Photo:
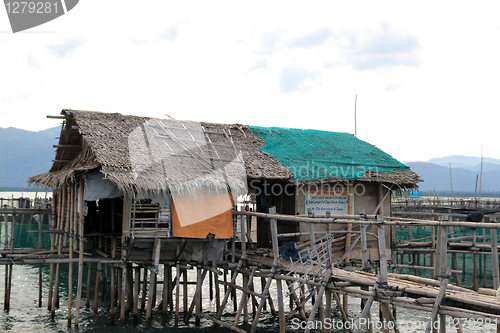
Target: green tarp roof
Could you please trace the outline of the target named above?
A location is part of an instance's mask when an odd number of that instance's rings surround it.
[[[381,150],[370,144],[357,138],[353,134],[312,130],[293,129],[274,127],[268,127],[248,126],[255,135],[264,140],[265,145],[259,149],[269,154],[290,170],[294,175],[296,181],[304,181],[323,178],[350,179],[357,179],[369,170],[380,172],[394,172],[395,169],[408,170],[409,168]]]

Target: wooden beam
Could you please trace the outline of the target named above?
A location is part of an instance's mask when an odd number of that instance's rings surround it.
[[[53,148],[78,148],[82,146],[79,144],[56,144],[58,145],[53,145]]]
[[[58,116],[47,115],[46,118],[53,119],[66,119],[66,116],[56,115]]]

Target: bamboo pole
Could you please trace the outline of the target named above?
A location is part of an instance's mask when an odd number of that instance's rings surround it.
[[[315,315],[318,310],[319,307],[322,302],[322,297],[324,293],[326,287],[331,274],[331,269],[328,269],[324,275],[322,281],[321,285],[318,292],[316,301],[314,304],[307,322],[313,322],[314,318]],[[304,332],[309,333],[311,328],[310,327],[308,324]]]
[[[157,277],[156,271],[152,270],[151,273],[149,289],[148,296],[148,300],[146,314],[146,327],[150,327],[151,323],[151,319],[153,304],[154,299],[153,294],[155,290],[155,286]],[[161,239],[156,237],[154,249],[152,255],[152,259],[154,262],[154,269],[156,270],[159,264],[160,257],[161,243]],[[177,275],[179,279],[179,274],[177,274]],[[175,325],[177,327],[177,321]],[[146,281],[143,282],[146,283]],[[177,299],[178,302],[178,296]]]
[[[142,296],[141,301],[141,310],[144,310],[146,307],[147,284],[148,278],[148,270],[145,266],[143,272]]]
[[[438,313],[440,305],[446,293],[446,286],[449,280],[449,277],[451,273],[451,269],[448,267],[446,270],[445,275],[442,279],[441,281],[441,285],[440,290],[434,304],[430,320],[429,320],[425,333],[430,333],[431,329],[434,325],[433,324]]]
[[[201,290],[204,279],[209,270],[204,270],[202,275],[202,265],[197,265],[197,277],[195,293],[194,295],[189,309],[187,315],[184,320],[185,324],[187,325],[194,309],[196,306],[195,319],[195,325],[198,326],[200,325],[201,307]]]
[[[102,272],[102,264],[103,263],[99,262],[97,264],[97,269],[95,282],[94,299],[93,308],[94,314],[97,314],[98,309],[99,293],[99,288],[102,277],[101,278]]]
[[[346,325],[345,323],[349,322],[349,320],[348,316],[341,305],[341,302],[337,292],[333,292],[333,295],[334,297],[343,319],[344,325],[344,327],[347,327],[350,333],[354,332],[352,330],[352,329],[351,325]],[[371,320],[370,311],[369,308],[366,316],[368,318],[368,322],[372,321]],[[372,332],[372,330],[370,326],[367,330],[367,332]],[[330,289],[326,289],[329,291],[330,291]]]
[[[491,255],[492,259],[493,285],[494,289],[498,289],[500,287],[499,268],[498,254],[497,241],[497,233],[495,229],[491,229],[490,231],[491,243]],[[496,217],[491,220],[492,223],[496,223]]]
[[[184,319],[186,319],[188,314],[188,278],[187,269],[183,269],[182,274],[183,272],[183,307]],[[221,295],[217,296],[218,301],[220,302],[220,296]]]
[[[277,278],[277,288],[278,306],[279,328],[280,333],[286,333],[286,326],[284,310],[284,301],[283,297],[282,280]],[[271,224],[271,228],[273,248],[273,254],[277,262],[277,266],[279,266],[279,253],[278,240],[277,233],[278,235],[277,226],[277,220],[273,218],[270,222]],[[271,215],[276,213],[276,207],[271,207],[269,211]],[[254,319],[254,324],[258,318],[257,313]],[[261,302],[262,305],[265,302]]]
[[[275,276],[276,270],[279,269],[279,252],[277,234],[277,219],[270,219],[270,227],[272,236],[273,254],[273,264],[268,276],[265,287],[261,295],[269,295],[269,289],[272,281]],[[283,298],[281,286],[281,280],[277,280],[278,301],[279,317],[280,329],[280,333],[285,332],[284,321],[285,320],[284,315]],[[256,331],[259,318],[261,312],[266,300],[263,297],[260,302],[253,320],[251,328],[250,333],[254,333]],[[269,210],[271,216],[276,213],[276,209],[273,205]],[[239,265],[238,272],[242,266]],[[246,251],[244,254],[246,259]]]
[[[473,288],[476,292],[478,290],[477,269],[478,269],[477,264],[477,255],[475,252],[473,255]],[[476,239],[477,235],[476,236],[477,229],[474,228],[472,231],[473,233],[473,242],[472,246],[475,248],[476,247],[477,237]]]
[[[167,296],[169,307],[170,312],[174,311],[173,310],[173,291],[172,272],[172,267],[170,263],[167,266],[167,276],[166,274],[168,288],[167,292]]]
[[[133,289],[134,279],[132,263],[127,263],[126,266],[127,281],[126,288],[127,295],[126,300],[126,309],[129,310],[133,309],[134,294]]]
[[[87,268],[87,278],[86,297],[86,307],[87,309],[90,308],[90,302],[91,298],[90,296],[91,292],[92,278],[92,269],[93,263],[89,262]]]
[[[167,321],[168,307],[169,298],[168,297],[168,289],[170,285],[169,284],[168,279],[167,265],[165,264],[163,265],[164,271],[163,291],[162,294],[162,324],[165,325]]]
[[[379,251],[380,273],[381,278],[380,281],[380,285],[383,287],[387,286],[388,269],[387,260],[386,248],[385,235],[385,229],[383,225],[378,225],[378,241]],[[390,321],[389,312],[389,308],[387,304],[380,304],[380,308],[382,313],[383,320],[387,323]],[[378,215],[377,218],[378,222],[383,220],[383,215]],[[383,332],[388,332],[388,329],[386,325],[383,326]]]
[[[361,322],[367,317],[370,310],[372,304],[377,294],[377,287],[379,284],[382,277],[383,276],[379,275],[378,279],[377,279],[373,288],[367,300],[362,312],[359,317],[357,323],[353,332],[355,333],[359,333],[360,327]],[[368,321],[369,326],[371,321]]]
[[[73,273],[73,263],[71,262],[69,263],[68,284],[68,328],[72,327],[71,326],[72,314],[72,308],[71,310],[72,305]],[[75,214],[76,209],[75,198],[75,187],[73,186],[70,190],[70,208],[69,231],[72,235],[73,224],[75,220]],[[70,234],[69,243],[69,258],[73,260],[73,238]]]
[[[141,267],[139,266],[138,265],[135,269],[134,285],[133,294],[133,324],[136,325],[138,324],[138,302],[139,292],[140,286],[139,288],[140,280],[140,273]],[[167,306],[166,301],[163,305],[163,306],[165,310]],[[165,284],[164,282],[164,289],[167,285],[166,282]]]
[[[61,263],[57,263],[55,270],[55,284],[53,294],[51,309],[51,318],[54,319],[55,317],[55,311],[59,306],[59,289],[60,271]],[[60,217],[58,221],[57,227],[58,231],[62,231],[63,227],[65,216],[67,201],[67,188],[65,187],[62,191],[62,203],[61,208],[59,212]],[[62,252],[62,235],[57,233],[56,239],[58,255],[60,256]]]
[[[291,281],[286,281],[286,282],[288,286],[290,296],[292,301],[296,304],[296,308],[300,315],[301,319],[301,320],[306,321],[307,319],[303,306],[303,304],[301,304],[300,300],[293,289],[293,285]]]
[[[4,298],[4,311],[9,311],[9,304],[8,285],[8,281],[9,271],[11,267],[10,265],[5,265],[5,277]],[[7,214],[4,214],[4,218],[5,236],[4,247],[4,251],[6,251],[8,246],[8,218]]]
[[[127,278],[126,265],[122,265],[120,274],[121,272],[120,299],[120,325],[122,328],[125,324],[126,296],[126,290]],[[122,257],[126,257],[125,251],[122,247]]]
[[[239,322],[239,319],[241,315],[244,308],[246,308],[247,302],[246,303],[247,296],[248,294],[244,291],[250,289],[251,285],[253,282],[253,278],[255,274],[257,267],[252,265],[251,269],[250,278],[245,280],[247,280],[247,284],[244,284],[245,287],[243,291],[239,306],[234,319],[234,325],[237,326]],[[244,321],[244,326],[248,325],[248,318],[247,318],[245,323],[245,318]]]
[[[264,218],[275,218],[281,221],[302,222],[320,224],[345,224],[349,223],[361,225],[376,225],[380,224],[387,225],[399,225],[406,226],[410,225],[415,226],[452,226],[462,228],[481,228],[500,229],[500,224],[494,224],[483,222],[446,221],[436,221],[412,219],[389,217],[391,216],[384,216],[385,220],[378,222],[374,220],[377,216],[373,215],[368,215],[364,216],[358,215],[333,215],[329,218],[311,218],[299,216],[276,214],[272,216],[270,214],[257,212],[233,212],[233,215],[241,215],[254,216]],[[361,221],[362,218],[366,218],[368,220]]]
[[[354,199],[353,184],[349,182],[348,191],[348,214],[353,216],[354,212]],[[346,235],[345,244],[346,253],[345,258],[345,264],[347,265],[350,261],[350,253],[351,247],[352,235],[351,233],[347,233]],[[348,310],[348,299],[347,295],[343,295],[343,304],[344,310],[347,314]],[[353,223],[352,225],[352,223],[348,223],[346,227],[347,232],[352,230]]]
[[[175,301],[175,309],[174,326],[178,328],[179,318],[179,305],[180,299],[179,295],[180,291],[180,264],[178,259],[177,258],[176,267],[176,283],[175,290],[176,288]],[[180,243],[177,243],[176,256],[180,256]]]
[[[217,249],[218,245],[218,241],[214,236],[212,243],[212,266],[215,271],[217,271],[218,253]],[[220,308],[220,290],[218,274],[214,273],[215,299],[216,297],[216,312],[218,312]],[[184,308],[184,311],[186,311],[186,308]],[[186,302],[187,304],[187,299]]]
[[[60,208],[59,203],[60,195],[54,190],[53,196],[52,215],[50,228],[54,231],[57,221],[57,213]],[[50,264],[49,279],[49,289],[47,301],[47,309],[51,312],[51,303],[53,291],[53,282],[54,268],[55,268],[53,263]],[[50,234],[51,244],[51,253],[55,253],[55,234]]]
[[[81,298],[83,267],[84,243],[84,228],[83,201],[84,189],[83,178],[81,178],[79,185],[79,218],[78,225],[79,233],[78,231],[79,241],[79,268],[78,272],[77,293],[76,307],[75,320],[75,328],[78,328],[79,324],[79,315]]]
[[[497,238],[497,233],[496,229],[490,229],[490,237],[492,265],[492,270],[493,288],[498,290],[500,288],[499,267],[498,255]],[[497,323],[497,333],[500,333],[500,323]],[[496,218],[492,218],[490,221],[493,223],[496,223]]]
[[[110,268],[111,275],[110,273],[110,324],[114,324],[115,301],[115,269],[112,265]]]

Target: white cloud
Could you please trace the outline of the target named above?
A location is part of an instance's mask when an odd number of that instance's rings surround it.
[[[317,73],[310,72],[302,68],[298,67],[294,65],[289,65],[281,70],[280,81],[280,91],[283,93],[290,93],[300,91],[305,91],[309,89],[313,81],[317,77]]]
[[[51,51],[50,52],[61,58],[63,58],[68,55],[72,54],[75,50],[81,46],[82,44],[79,40],[75,39],[71,40],[69,40],[62,43],[56,44],[49,44],[47,48]]]
[[[261,59],[257,61],[250,67],[250,71],[258,70],[259,69],[267,69],[267,59]]]
[[[407,66],[412,67],[418,67],[421,62],[419,51],[421,47],[418,38],[411,34],[397,31],[387,23],[382,23],[380,28],[361,33],[347,32],[345,36],[349,43],[344,47],[346,61],[350,63],[355,70],[361,70],[376,69],[382,67]]]
[[[300,48],[309,48],[321,45],[325,43],[330,38],[334,35],[329,28],[321,28],[311,33],[298,37],[293,38],[288,45],[293,48],[295,47]]]
[[[170,26],[163,32],[162,32],[159,34],[161,39],[172,42],[177,38],[179,34],[179,30],[177,26]]]

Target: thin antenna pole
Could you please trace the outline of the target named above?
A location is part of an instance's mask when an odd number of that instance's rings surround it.
[[[355,137],[357,137],[357,120],[356,111],[357,97],[357,93],[355,96],[355,105],[354,114],[355,130]]]

